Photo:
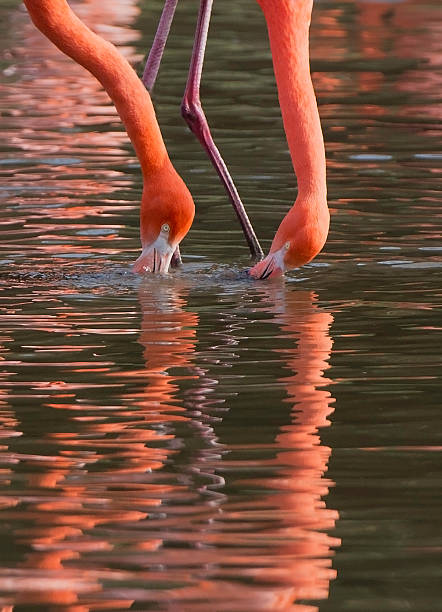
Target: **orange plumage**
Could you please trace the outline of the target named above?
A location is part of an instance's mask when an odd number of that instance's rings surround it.
[[[144,183],[140,212],[140,224],[143,252],[135,264],[135,271],[167,272],[172,254],[191,226],[194,215],[194,203],[186,186],[175,170],[168,156],[156,118],[150,96],[133,69],[113,45],[91,31],[73,12],[65,0],[23,0],[34,23],[58,48],[92,73],[99,81],[112,99],[128,133],[140,162]],[[168,227],[166,233],[161,229]]]
[[[130,137],[141,165],[144,183],[140,214],[142,253],[134,265],[134,271],[167,272],[173,253],[190,228],[194,214],[194,204],[188,189],[173,167],[167,153],[155,115],[150,96],[134,71],[114,46],[92,32],[72,11],[65,0],[23,0],[36,26],[65,53],[90,71],[101,83],[112,99]],[[325,152],[318,111],[309,69],[309,34],[312,0],[257,0],[266,18],[284,126],[298,184],[298,195],[296,201],[279,226],[267,257],[250,270],[251,277],[260,278],[281,275],[287,270],[300,266],[312,260],[322,248],[327,238],[329,226],[329,211],[327,205]]]
[[[283,121],[292,160],[298,183],[298,195],[296,201],[279,226],[267,257],[250,270],[251,277],[262,278],[280,275],[291,268],[298,267],[312,260],[322,248],[327,238],[330,220],[327,200],[325,150],[317,105],[310,74],[309,59],[309,30],[312,5],[312,0],[258,0],[266,18]]]

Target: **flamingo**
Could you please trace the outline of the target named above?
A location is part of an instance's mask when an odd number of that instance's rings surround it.
[[[327,200],[325,149],[317,104],[310,73],[309,50],[309,31],[313,0],[257,0],[266,19],[282,116],[292,161],[298,184],[298,194],[295,202],[280,224],[272,243],[269,254],[248,271],[252,278],[262,279],[284,275],[285,271],[302,266],[312,260],[321,250],[328,236],[330,217]],[[259,245],[255,243],[253,231],[247,225],[247,218],[241,208],[242,204],[212,138],[200,101],[199,92],[202,68],[213,0],[201,0],[188,80],[181,108],[183,116],[206,150],[220,177],[236,210],[252,254],[258,258],[262,252]],[[146,87],[151,90],[154,84],[178,0],[165,0],[163,12],[143,76]]]
[[[258,0],[266,19],[282,116],[292,161],[298,184],[298,194],[295,202],[281,222],[271,245],[269,254],[249,271],[253,278],[264,278],[280,276],[287,270],[299,267],[311,261],[321,250],[327,239],[330,217],[327,201],[325,150],[318,109],[310,73],[309,60],[309,30],[313,0]]]
[[[91,31],[73,12],[65,0],[23,0],[34,24],[61,50],[87,69],[98,79],[113,101],[128,133],[140,162],[144,185],[140,211],[140,229],[142,252],[134,265],[134,272],[166,273],[172,261],[180,261],[179,244],[191,227],[195,210],[192,196],[171,163],[162,138],[148,90],[152,91],[178,0],[166,0],[151,52],[141,81],[128,63],[113,46]],[[282,275],[286,271],[309,262],[320,252],[326,240],[329,227],[329,214],[326,191],[325,153],[319,115],[309,69],[309,30],[313,0],[257,0],[266,18],[283,121],[298,185],[298,195],[294,204],[280,224],[267,256],[252,267],[249,273],[252,278],[263,279]],[[252,255],[258,260],[263,254],[249,219],[225,164],[213,140],[201,104],[199,90],[213,0],[201,0],[188,79],[181,107],[183,116],[206,150],[226,189],[236,212]]]
[[[111,98],[125,126],[139,160],[143,177],[143,191],[140,210],[140,228],[142,252],[134,265],[134,270],[140,272],[147,270],[160,273],[167,272],[173,255],[192,224],[195,209],[191,194],[171,163],[163,141],[149,94],[135,72],[114,46],[91,31],[73,12],[65,0],[23,0],[36,27],[61,50],[92,73],[100,82]]]

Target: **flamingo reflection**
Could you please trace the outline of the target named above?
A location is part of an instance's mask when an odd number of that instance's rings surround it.
[[[272,581],[281,585],[273,590],[260,587],[260,594],[253,603],[254,609],[312,611],[318,608],[299,604],[299,600],[320,600],[328,598],[329,584],[337,575],[331,567],[332,548],[341,543],[326,532],[333,528],[338,517],[337,511],[328,509],[323,499],[333,482],[325,478],[331,449],[321,444],[319,429],[330,425],[328,417],[333,411],[334,399],[327,388],[332,381],[323,374],[330,367],[328,363],[333,343],[329,330],[333,320],[332,314],[321,309],[313,292],[288,290],[282,287],[269,286],[261,289],[267,310],[274,315],[274,323],[280,326],[281,332],[293,340],[293,347],[275,350],[292,374],[279,379],[285,386],[288,403],[293,404],[291,424],[281,427],[275,441],[277,456],[271,463],[278,468],[273,478],[259,479],[259,484],[275,492],[263,497],[259,505],[265,508],[272,507],[281,524],[272,534],[278,544],[274,545],[275,562],[272,567],[254,571],[256,581]]]
[[[202,548],[192,553],[193,563],[199,565],[198,575],[202,577],[195,585],[156,594],[157,600],[168,605],[167,609],[196,612],[210,609],[223,610],[291,610],[310,612],[319,608],[300,603],[301,600],[322,600],[328,597],[330,581],[337,576],[331,566],[332,548],[340,545],[340,540],[327,533],[335,526],[338,512],[327,508],[324,499],[333,483],[325,477],[331,449],[320,443],[319,429],[330,425],[328,418],[332,412],[334,399],[327,388],[331,381],[325,376],[332,347],[329,331],[334,316],[319,307],[314,292],[290,291],[285,288],[266,287],[261,289],[265,309],[273,315],[273,322],[279,327],[283,337],[288,337],[294,342],[290,348],[274,349],[291,374],[278,380],[284,384],[287,395],[286,401],[293,405],[291,423],[280,427],[273,446],[276,453],[272,459],[251,460],[251,467],[271,469],[272,476],[237,480],[233,485],[241,490],[264,489],[267,493],[238,501],[227,496],[217,513],[215,508],[212,514],[213,526],[202,528],[199,537]],[[225,473],[229,468],[247,470],[247,461],[229,462],[228,455],[223,461],[213,462],[215,468]],[[179,557],[165,554],[164,563],[177,564]],[[259,528],[260,521],[272,521],[267,529]],[[243,532],[232,531],[232,525],[243,525]]]
[[[143,521],[162,504],[165,497],[181,493],[183,486],[156,480],[155,473],[166,464],[175,451],[173,428],[177,422],[187,420],[184,409],[176,399],[177,381],[187,375],[173,377],[169,372],[172,368],[189,369],[195,348],[198,315],[186,308],[185,289],[160,283],[141,287],[139,295],[142,313],[140,343],[143,348],[145,366],[136,371],[115,372],[115,367],[109,368],[106,376],[112,385],[117,378],[125,392],[112,405],[81,401],[81,385],[61,384],[42,409],[53,416],[46,421],[49,426],[34,445],[29,438],[25,452],[16,452],[10,444],[10,459],[19,465],[25,483],[15,489],[8,504],[13,507],[14,541],[20,545],[21,557],[11,576],[0,573],[0,583],[9,587],[8,605],[43,606],[48,610],[79,612],[101,609],[129,609],[133,603],[131,596],[107,592],[103,585],[104,580],[119,582],[134,577],[132,572],[119,570],[125,564],[123,550],[133,555],[155,551],[163,542],[149,533],[144,537]],[[131,535],[135,525],[140,527],[137,535]],[[22,429],[26,432],[26,422],[21,422]],[[72,325],[77,320],[71,312]]]
[[[168,373],[168,369],[172,367],[176,368],[190,366],[189,358],[195,350],[196,338],[196,328],[198,324],[198,316],[193,312],[185,310],[187,303],[185,292],[178,289],[178,283],[167,285],[161,282],[142,285],[138,295],[142,311],[141,332],[139,342],[143,345],[145,366],[141,373],[148,383],[144,392],[139,395],[139,406],[160,406],[163,421],[165,412],[170,406],[174,412],[185,408],[177,408],[176,400],[171,407],[171,401],[178,389],[177,382],[181,377],[171,377]]]
[[[328,535],[327,530],[334,528],[339,512],[327,508],[323,499],[334,482],[324,477],[332,449],[321,444],[319,429],[330,425],[328,417],[333,411],[334,399],[326,387],[333,382],[323,374],[330,367],[328,363],[333,343],[329,330],[333,320],[332,314],[321,309],[317,303],[317,297],[313,292],[287,291],[281,288],[268,288],[265,293],[273,304],[274,320],[296,344],[293,348],[277,350],[292,374],[280,379],[286,387],[288,402],[293,403],[291,424],[282,427],[275,441],[280,450],[274,463],[281,466],[277,478],[266,483],[269,488],[274,488],[279,492],[267,499],[281,509],[283,518],[279,535],[286,542],[281,551],[284,557],[288,560],[284,567],[274,573],[290,586],[279,595],[275,609],[285,609],[299,599],[320,600],[328,597],[329,582],[337,576],[335,570],[331,569],[332,548],[341,544],[338,539]],[[304,606],[298,605],[289,609],[303,610]]]

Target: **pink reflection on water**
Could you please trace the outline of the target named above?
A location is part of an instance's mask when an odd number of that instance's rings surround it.
[[[137,372],[119,372],[118,379],[140,381],[144,387],[142,391],[113,405],[86,403],[78,397],[75,386],[58,381],[46,383],[55,392],[43,406],[45,415],[60,413],[54,421],[63,423],[63,430],[51,430],[51,418],[38,448],[46,448],[46,454],[7,452],[7,447],[2,448],[2,461],[20,468],[21,477],[17,488],[7,491],[1,504],[4,520],[12,519],[14,540],[24,549],[23,560],[13,569],[3,569],[0,573],[0,589],[5,594],[0,603],[7,605],[39,605],[73,612],[106,609],[128,609],[134,601],[129,597],[104,589],[103,580],[117,582],[138,579],[135,574],[110,570],[107,563],[120,564],[118,549],[125,532],[144,520],[161,505],[164,496],[181,495],[184,486],[156,481],[152,474],[162,468],[175,451],[166,444],[175,434],[163,432],[164,426],[188,419],[181,414],[185,409],[175,401],[178,378],[167,373],[171,367],[187,368],[195,350],[197,315],[186,308],[185,291],[159,284],[140,288],[142,319],[140,340],[146,365]],[[160,538],[142,535],[141,530],[137,537],[128,537],[132,551],[153,552],[163,545]],[[84,314],[71,308],[65,313],[65,333]],[[21,424],[5,411],[4,426],[16,427]],[[106,554],[106,562],[97,566],[89,560],[101,554]],[[113,361],[104,364],[112,382]],[[51,349],[37,346],[27,348],[50,354]],[[55,352],[69,348],[63,337]],[[78,384],[79,393],[85,386]]]
[[[21,563],[0,573],[0,585],[6,594],[5,604],[58,606],[70,612],[129,608],[133,602],[155,604],[161,609],[200,610],[314,610],[298,601],[327,598],[329,582],[336,576],[331,564],[332,549],[340,542],[327,534],[339,516],[322,501],[333,482],[325,478],[330,449],[321,444],[318,429],[328,426],[333,400],[327,388],[331,381],[324,375],[333,343],[328,332],[333,316],[318,307],[315,294],[270,287],[261,290],[263,309],[272,314],[276,337],[282,334],[291,341],[286,349],[275,349],[279,359],[291,373],[279,379],[286,389],[288,403],[293,404],[292,423],[281,427],[272,446],[272,457],[240,462],[241,469],[257,465],[271,475],[232,481],[243,490],[257,486],[264,493],[239,502],[223,492],[224,480],[216,475],[235,466],[216,437],[216,419],[211,423],[207,416],[220,400],[208,400],[215,381],[193,366],[199,317],[188,305],[188,290],[177,283],[146,283],[139,292],[142,317],[140,338],[145,367],[116,372],[110,360],[105,365],[110,383],[126,381],[134,390],[121,386],[120,402],[112,389],[113,404],[84,402],[79,394],[84,386],[54,382],[51,398],[42,406],[56,414],[60,426],[52,429],[50,417],[40,446],[47,454],[3,450],[2,459],[21,469],[4,475],[21,478],[4,498],[4,520],[12,520],[14,540],[25,550]],[[187,423],[193,429],[195,445],[202,442],[208,448],[192,454],[180,481],[168,475],[167,466],[178,451],[176,428]],[[180,382],[192,383],[192,417],[177,398]],[[236,347],[235,324],[227,317],[216,339],[225,338],[225,346]],[[65,333],[83,315],[69,307]],[[201,480],[198,496],[187,473]],[[7,423],[19,430],[21,424],[7,415]],[[162,585],[162,588],[142,587],[143,583]],[[59,346],[70,349],[63,335]],[[34,345],[39,353],[51,350]],[[186,547],[171,545],[182,542]]]
[[[336,571],[330,566],[334,548],[340,545],[340,540],[328,534],[339,518],[338,512],[327,508],[324,499],[333,483],[325,477],[331,449],[321,444],[319,429],[330,425],[328,418],[332,412],[334,399],[326,387],[332,383],[325,375],[333,344],[329,332],[334,316],[318,307],[315,293],[269,287],[261,290],[264,309],[274,315],[273,323],[280,329],[279,335],[290,338],[293,345],[285,349],[275,349],[283,365],[293,373],[280,379],[286,390],[288,403],[293,404],[292,423],[281,428],[272,447],[276,453],[275,458],[237,461],[229,460],[229,454],[206,460],[206,471],[210,466],[220,474],[233,470],[233,486],[242,490],[264,490],[261,495],[238,501],[230,500],[228,495],[213,505],[213,510],[185,533],[186,542],[191,537],[201,544],[191,554],[177,549],[163,549],[157,561],[169,569],[169,578],[184,579],[187,574],[182,568],[186,567],[193,585],[152,593],[130,590],[126,592],[139,601],[154,601],[168,604],[167,609],[190,611],[215,609],[226,611],[249,610],[295,610],[301,612],[319,610],[314,606],[300,603],[300,600],[319,600],[328,598],[330,581],[336,577]],[[247,471],[247,467],[270,470],[273,475],[234,479],[235,470]],[[158,579],[158,575],[150,574],[151,580]]]
[[[288,402],[293,403],[292,423],[282,427],[275,441],[280,450],[272,464],[280,467],[275,478],[259,479],[261,483],[277,492],[262,500],[263,505],[270,504],[281,517],[281,524],[275,535],[282,542],[278,548],[282,563],[268,571],[258,570],[257,576],[265,575],[268,580],[281,581],[284,585],[272,607],[267,603],[268,609],[283,610],[316,610],[316,607],[297,605],[299,599],[315,600],[328,598],[330,580],[336,579],[336,571],[331,568],[332,549],[340,544],[340,540],[326,533],[334,527],[339,515],[336,510],[328,509],[323,499],[334,482],[324,477],[332,449],[321,444],[319,429],[330,426],[328,416],[335,410],[332,406],[335,401],[327,387],[333,382],[323,374],[330,366],[328,362],[333,344],[329,331],[333,321],[332,314],[321,309],[317,304],[317,296],[312,292],[289,290],[275,286],[266,288],[264,294],[269,303],[269,311],[275,315],[274,322],[281,326],[281,331],[294,341],[294,345],[290,348],[277,350],[285,366],[294,373],[281,379],[286,389]]]
[[[50,266],[90,257],[93,253],[106,256],[122,252],[119,234],[120,226],[109,221],[110,232],[100,223],[96,226],[98,239],[90,238],[91,222],[139,208],[136,201],[116,201],[112,194],[128,187],[127,165],[139,165],[129,146],[128,138],[114,107],[100,85],[87,71],[65,56],[34,27],[25,11],[11,9],[12,20],[10,57],[13,62],[9,68],[17,78],[0,83],[0,110],[8,118],[1,124],[9,163],[0,168],[7,217],[14,220],[15,235],[2,234],[4,248],[8,256],[15,252],[21,260],[24,256],[47,259],[58,255],[60,260],[50,261]],[[88,25],[114,43],[131,62],[138,60],[133,44],[139,33],[133,30],[132,23],[139,10],[134,0],[106,4],[97,0],[71,2],[72,7]],[[74,227],[64,228],[57,221],[64,219],[83,219],[86,225],[76,233]]]

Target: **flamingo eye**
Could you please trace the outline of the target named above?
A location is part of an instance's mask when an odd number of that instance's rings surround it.
[[[161,229],[165,232],[169,232],[170,230],[170,226],[166,223],[164,224],[163,224]]]

